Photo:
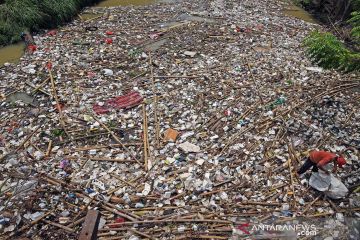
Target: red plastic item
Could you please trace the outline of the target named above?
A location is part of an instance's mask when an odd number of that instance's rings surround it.
[[[113,42],[114,41],[110,38],[106,38],[105,41],[107,44],[112,44]]]
[[[46,35],[51,36],[55,36],[57,33],[57,31],[55,30],[52,30],[48,31]]]
[[[109,112],[109,109],[107,107],[98,105],[99,104],[94,104],[93,107],[94,112],[99,115],[101,114],[105,114]]]
[[[92,72],[88,72],[87,75],[89,78],[92,78],[96,76],[96,73]]]
[[[93,105],[93,110],[98,114],[104,114],[109,112],[111,108],[114,109],[128,109],[138,105],[143,101],[143,97],[141,96],[139,92],[134,91],[129,93],[122,96],[117,97],[107,100],[103,106],[96,104]]]
[[[115,33],[111,31],[106,31],[106,35],[113,35]]]
[[[35,45],[30,45],[29,44],[28,49],[30,52],[35,52],[37,50],[37,46]]]
[[[225,110],[224,112],[225,116],[230,116],[232,112],[230,111],[232,110]]]
[[[65,105],[61,103],[55,105],[55,109],[59,112],[63,110],[65,107]]]
[[[48,70],[51,70],[52,68],[52,63],[50,61],[46,63],[46,66]]]
[[[121,223],[125,222],[125,219],[123,218],[118,218],[114,221],[117,223]]]

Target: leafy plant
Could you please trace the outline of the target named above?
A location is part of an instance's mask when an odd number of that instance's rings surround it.
[[[69,20],[83,7],[99,1],[100,0],[7,0],[2,4],[0,4],[0,45],[3,45],[19,41],[21,32],[26,30],[31,31],[36,31],[42,28],[50,28],[55,27]]]
[[[358,43],[360,39],[360,11],[355,11],[351,13],[351,17],[352,16],[348,21],[348,23],[350,23],[353,27],[351,31],[352,36]]]
[[[332,34],[328,32],[323,33],[318,31],[312,32],[304,41],[304,45],[306,46],[308,55],[312,58],[313,62],[317,63],[320,66],[328,69],[332,68],[344,71],[360,71],[360,53],[358,52],[360,40],[360,0],[351,0],[351,11],[352,11],[350,19],[346,22],[352,26],[351,34],[352,42],[356,44],[352,46],[354,50],[347,48],[343,42],[338,39]]]
[[[62,129],[53,129],[51,132],[54,137],[59,137],[64,135],[64,130]]]
[[[307,48],[307,52],[314,62],[320,66],[328,69],[333,68],[340,70],[347,71],[356,71],[360,70],[360,54],[353,52],[346,48],[344,44],[340,41],[332,34],[327,32],[323,33],[318,31],[314,31],[305,39],[304,43]]]

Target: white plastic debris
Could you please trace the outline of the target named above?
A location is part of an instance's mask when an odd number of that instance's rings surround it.
[[[347,195],[348,191],[346,187],[339,179],[335,177],[331,174],[327,174],[319,172],[313,172],[311,176],[308,184],[319,191],[324,192],[325,195],[333,199],[338,199],[343,198]]]
[[[193,57],[198,53],[196,52],[190,51],[186,51],[185,50],[184,55],[188,56]]]
[[[112,76],[114,74],[112,70],[110,69],[103,69],[104,75],[108,76]]]
[[[186,143],[182,143],[178,145],[179,148],[185,152],[188,153],[192,152],[193,153],[199,153],[200,151],[200,147],[196,145],[189,142],[184,142]]]
[[[306,71],[307,70],[320,73],[323,72],[323,69],[319,67],[306,67]]]
[[[151,188],[150,184],[146,183],[145,184],[143,192],[142,190],[142,195],[146,196],[150,193],[151,189]]]

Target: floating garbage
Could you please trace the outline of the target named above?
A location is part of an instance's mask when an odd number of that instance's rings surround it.
[[[78,239],[88,212],[95,209],[100,213],[97,239],[175,239],[179,238],[242,239],[248,230],[253,238],[257,237],[250,227],[260,223],[283,222],[301,216],[325,231],[317,232],[317,237],[323,239],[337,234],[347,239],[353,225],[347,224],[349,218],[358,220],[360,203],[358,186],[360,165],[358,152],[354,151],[347,157],[348,163],[333,176],[327,176],[321,181],[313,176],[297,176],[296,172],[309,151],[316,149],[339,153],[349,147],[359,148],[360,142],[360,120],[358,95],[359,81],[355,76],[328,70],[321,71],[308,60],[300,43],[317,26],[284,15],[282,9],[288,5],[282,1],[157,1],[151,5],[83,9],[95,15],[96,19],[76,19],[56,30],[56,34],[45,33],[34,36],[37,49],[33,54],[25,54],[17,64],[8,64],[0,69],[0,238]],[[331,228],[324,228],[325,221],[331,222]]]

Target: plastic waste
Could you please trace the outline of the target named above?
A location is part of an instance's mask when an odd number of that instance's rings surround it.
[[[343,198],[347,195],[348,191],[346,187],[339,179],[335,177],[331,174],[328,175],[324,173],[318,172],[313,172],[311,176],[309,181],[309,185],[318,190],[322,192],[327,196],[333,199],[339,199]]]
[[[187,153],[194,152],[192,153],[196,153],[200,152],[200,147],[188,142],[185,142],[181,144],[180,143],[178,147],[182,150]]]

